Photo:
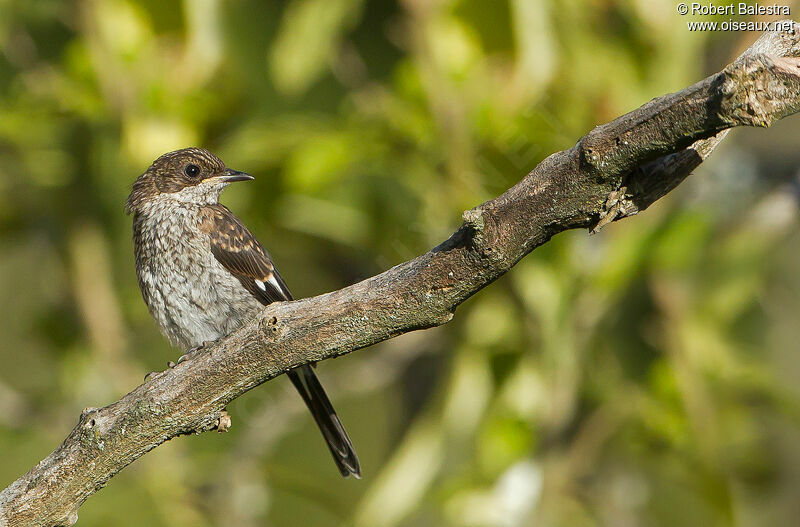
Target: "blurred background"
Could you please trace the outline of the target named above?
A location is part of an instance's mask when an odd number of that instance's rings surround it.
[[[551,152],[571,147],[590,128],[719,70],[759,36],[754,33],[690,33],[671,0],[342,0],[0,1],[0,8],[0,488],[10,483],[52,451],[73,427],[83,407],[108,405],[180,354],[163,340],[140,298],[133,262],[130,221],[122,209],[132,181],[161,153],[190,145],[210,147],[230,166],[254,174],[257,181],[228,190],[222,198],[268,246],[296,297],[316,295],[361,280],[432,248],[459,226],[461,211],[502,193]],[[611,225],[595,237],[576,231],[559,235],[460,308],[453,322],[321,364],[318,370],[361,456],[364,480],[342,480],[299,397],[283,377],[255,389],[231,405],[232,431],[172,440],[127,468],[80,509],[80,526],[584,526],[742,526],[795,524],[800,514],[800,376],[797,183],[799,118],[789,118],[769,130],[738,130],[681,187],[638,217]]]

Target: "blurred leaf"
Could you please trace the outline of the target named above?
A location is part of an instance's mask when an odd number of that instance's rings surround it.
[[[361,10],[362,0],[292,0],[286,8],[278,35],[270,51],[269,62],[273,80],[282,92],[290,94],[297,94],[306,90],[323,72],[337,51],[343,33],[356,22]]]

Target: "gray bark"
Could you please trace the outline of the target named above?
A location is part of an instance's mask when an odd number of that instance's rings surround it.
[[[80,505],[126,465],[173,437],[229,426],[225,405],[249,390],[297,366],[336,357],[410,331],[441,325],[452,319],[456,306],[509,270],[528,253],[564,229],[587,228],[595,232],[612,221],[639,212],[677,186],[735,126],[769,126],[772,122],[800,110],[800,25],[794,24],[791,31],[765,33],[748,51],[721,72],[679,92],[660,97],[610,123],[595,128],[570,149],[551,155],[506,193],[464,213],[462,226],[446,241],[425,254],[347,288],[308,299],[270,305],[252,322],[167,371],[159,372],[118,401],[106,407],[84,409],[75,428],[55,451],[0,494],[0,527],[74,525]]]

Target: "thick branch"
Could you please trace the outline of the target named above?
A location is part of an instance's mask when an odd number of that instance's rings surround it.
[[[426,254],[342,290],[303,300],[270,305],[251,323],[171,369],[156,374],[120,400],[102,409],[85,408],[76,427],[54,452],[0,494],[0,527],[73,525],[77,520],[77,508],[119,471],[145,453],[173,437],[217,428],[226,405],[252,388],[299,365],[339,356],[409,331],[440,325],[450,320],[459,304],[506,272],[534,248],[548,241],[555,234],[571,228],[600,228],[612,220],[641,211],[676,186],[709,155],[728,129],[735,126],[765,126],[800,109],[800,59],[799,26],[795,24],[792,31],[765,34],[750,50],[724,70],[680,92],[660,97],[608,124],[595,128],[571,149],[551,155],[505,194],[464,213],[464,223],[449,239]]]

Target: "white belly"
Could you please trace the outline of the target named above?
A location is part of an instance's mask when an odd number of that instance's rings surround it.
[[[150,311],[163,333],[173,345],[186,349],[202,345],[203,342],[216,340],[228,334],[252,318],[263,306],[216,259],[211,252],[209,236],[198,229],[198,209],[192,206],[183,207],[176,212],[171,206],[168,214],[155,204],[143,217],[139,242],[136,247],[137,267],[140,288]]]

